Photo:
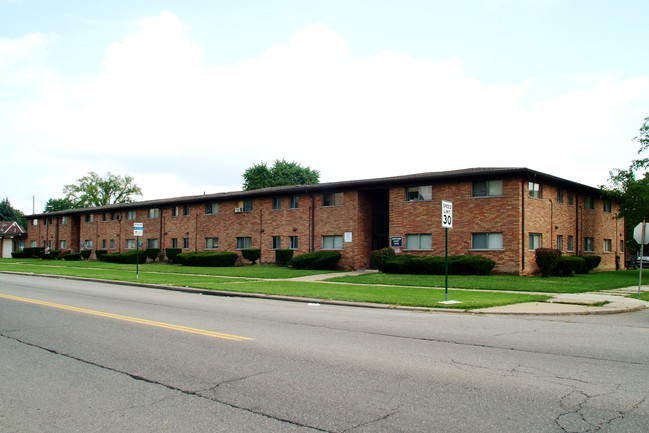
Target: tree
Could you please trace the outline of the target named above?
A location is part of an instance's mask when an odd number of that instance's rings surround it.
[[[26,220],[23,213],[19,210],[15,209],[12,207],[8,198],[4,198],[0,203],[0,221],[17,221],[24,229],[26,226]]]
[[[269,187],[292,185],[302,185],[315,184],[319,183],[320,171],[313,170],[309,167],[303,167],[295,162],[288,162],[284,159],[274,161],[274,165],[270,168],[263,162],[254,165],[246,170],[243,175],[244,181],[243,190],[251,190]]]
[[[140,188],[134,184],[134,179],[129,176],[122,177],[108,173],[102,178],[94,172],[89,172],[87,175],[77,180],[78,184],[73,184],[65,185],[63,192],[67,196],[65,198],[73,203],[78,208],[101,206],[112,204],[129,203],[133,201],[132,196],[141,196],[142,192]]]
[[[44,211],[45,213],[60,211],[64,210],[73,209],[80,207],[76,205],[73,201],[67,198],[51,198],[46,202]]]
[[[605,197],[620,204],[620,210],[619,217],[625,218],[625,235],[628,250],[632,253],[639,251],[639,245],[633,240],[633,228],[644,219],[649,219],[649,174],[646,170],[649,166],[649,158],[641,158],[632,161],[628,169],[614,169],[609,174],[609,185],[601,188]],[[646,117],[634,141],[640,142],[639,154],[649,149],[649,117]]]

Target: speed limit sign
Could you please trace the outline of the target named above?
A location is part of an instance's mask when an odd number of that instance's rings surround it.
[[[452,219],[453,221],[452,212],[452,202],[448,201],[442,200],[442,227],[445,228],[452,228]]]

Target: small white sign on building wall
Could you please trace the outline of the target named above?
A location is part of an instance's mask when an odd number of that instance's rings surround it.
[[[351,243],[352,241],[352,232],[345,232],[344,235],[344,242],[347,243]]]

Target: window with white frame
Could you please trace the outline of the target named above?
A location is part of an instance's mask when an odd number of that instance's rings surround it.
[[[567,242],[567,251],[572,252],[574,251],[574,236],[570,235],[568,235]]]
[[[272,200],[272,210],[281,210],[282,206],[282,199],[278,197],[274,197]]]
[[[176,238],[172,238],[171,241],[171,247],[174,248],[178,248],[178,239]]]
[[[159,208],[150,208],[148,211],[148,218],[152,219],[155,218],[159,218]]]
[[[558,188],[557,191],[557,202],[559,203],[563,203],[564,201],[564,190],[560,188]]]
[[[85,249],[93,249],[93,241],[91,240],[85,240],[83,243],[82,248]]]
[[[611,253],[612,251],[612,240],[610,239],[604,239],[603,248],[603,252],[606,253]]]
[[[251,248],[251,237],[237,237],[236,240],[236,249],[242,249]]]
[[[205,238],[205,248],[208,249],[218,249],[218,237],[209,237]]]
[[[280,249],[281,247],[281,237],[279,236],[273,236],[272,239],[272,249]]]
[[[409,250],[432,250],[432,234],[424,233],[426,234],[406,234],[406,243],[405,248]]]
[[[68,223],[68,217],[66,216],[62,216],[61,219],[61,224],[63,225],[67,225]]]
[[[540,184],[535,182],[528,182],[529,196],[529,197],[534,198],[541,199],[542,197],[542,189]]]
[[[37,241],[31,241],[31,247],[36,247],[38,246]]]
[[[529,250],[532,251],[537,249],[538,248],[542,248],[542,234],[538,233],[529,233]]]
[[[559,251],[563,251],[563,235],[557,235],[557,248]]]
[[[237,206],[235,209],[235,212],[252,212],[253,208],[253,205],[252,200],[239,200]]]
[[[190,206],[188,205],[184,205],[183,208],[183,216],[189,216],[190,214]]]
[[[326,236],[322,236],[322,250],[338,250],[343,249],[343,235],[328,235]]]
[[[587,252],[593,252],[594,250],[594,238],[592,237],[585,237],[584,240],[584,251]]]
[[[94,214],[86,214],[85,217],[85,221],[86,223],[90,223],[94,222]]]
[[[503,249],[503,234],[499,232],[488,232],[484,233],[472,233],[472,249],[477,250],[499,250]]]
[[[32,225],[34,226],[38,226],[38,219],[33,219],[32,221]]]
[[[103,239],[102,242],[102,249],[106,249],[107,247],[107,243],[106,239]]]
[[[604,201],[603,204],[603,212],[606,213],[611,213],[612,211],[612,205],[610,201]]]
[[[298,236],[290,236],[289,239],[289,248],[292,249],[298,249]]]
[[[189,238],[183,238],[183,249],[189,249],[190,245]]]
[[[177,217],[179,214],[179,206],[175,206],[171,208],[171,216],[173,217]]]
[[[289,209],[298,209],[299,207],[299,197],[297,196],[291,196],[289,199]]]
[[[219,203],[209,203],[205,205],[205,214],[219,214],[220,210],[220,208]]]
[[[432,200],[432,186],[428,185],[429,186],[422,186],[406,187],[406,201],[428,201]]]
[[[130,210],[126,212],[126,220],[135,220],[136,218],[136,211],[134,210]]]
[[[150,238],[152,239],[147,239],[147,248],[159,248],[159,242],[157,238]]]
[[[338,206],[342,206],[343,202],[343,194],[342,192],[339,192],[335,193],[327,193],[323,194],[323,206],[326,207]]]
[[[476,197],[503,196],[503,180],[485,180],[483,181],[474,181],[472,187],[472,196]]]
[[[126,243],[125,248],[128,249],[135,249],[136,247],[135,239],[126,239]]]
[[[65,240],[60,240],[60,249],[63,250],[67,249],[67,241]]]
[[[594,200],[592,196],[587,195],[585,196],[584,197],[584,208],[587,209],[594,209]]]
[[[115,241],[116,240],[112,239],[110,241],[110,247],[108,247],[112,250],[116,249],[115,248]]]

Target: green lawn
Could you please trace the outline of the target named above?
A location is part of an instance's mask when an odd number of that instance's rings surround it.
[[[334,284],[315,282],[278,281],[278,280],[323,272],[319,271],[304,271],[267,265],[260,265],[226,268],[198,268],[156,263],[150,263],[140,266],[139,278],[136,279],[135,266],[91,261],[72,262],[13,259],[0,259],[0,271],[28,272],[35,274],[45,274],[151,284],[158,284],[235,292],[257,293],[271,295],[291,296],[324,300],[336,300],[406,306],[466,309],[472,309],[526,302],[541,302],[549,297],[541,295],[498,293],[494,292],[449,290],[449,299],[461,301],[461,304],[438,304],[446,298],[443,289],[415,287],[404,285],[392,287],[387,287],[371,284]]]

